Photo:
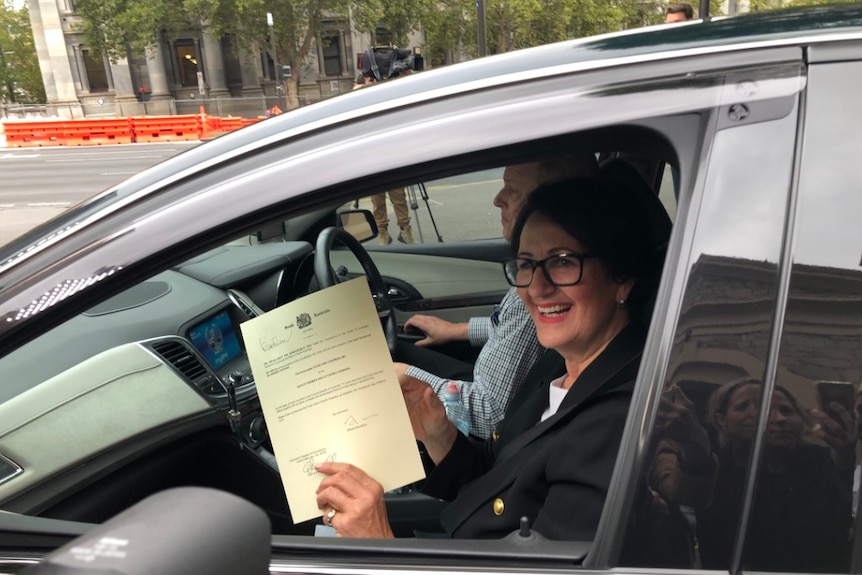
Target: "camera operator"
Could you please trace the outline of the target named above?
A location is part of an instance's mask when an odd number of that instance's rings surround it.
[[[415,66],[415,60],[412,51],[386,47],[387,48],[370,48],[363,54],[361,65],[362,72],[357,78],[353,90],[372,84],[412,73]],[[405,188],[400,188],[388,191],[389,198],[393,206],[400,231],[397,237],[398,241],[407,244],[414,243]],[[371,195],[372,209],[373,215],[378,228],[378,240],[381,245],[387,245],[393,242],[388,230],[389,218],[386,202],[386,196],[387,192]],[[381,51],[381,55],[376,55],[377,50]],[[378,58],[382,66],[378,65]]]

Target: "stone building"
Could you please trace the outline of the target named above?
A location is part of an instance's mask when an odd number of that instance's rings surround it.
[[[215,39],[201,30],[189,30],[170,38],[163,36],[156,48],[144,54],[136,54],[112,64],[104,55],[89,48],[78,28],[82,18],[75,13],[73,0],[27,0],[38,58],[49,105],[49,113],[71,118],[125,116],[147,114],[181,114],[198,113],[202,104],[210,115],[256,117],[276,105],[285,109],[284,89],[277,78],[276,66],[265,50],[237,47],[230,35]],[[323,31],[300,71],[299,98],[302,105],[349,91],[356,74],[357,58],[371,43],[371,34],[356,32],[348,17],[324,18]]]
[[[777,263],[703,255],[692,268],[673,346],[674,359],[668,367],[667,381],[682,387],[697,406],[704,410],[709,391],[724,383],[745,377],[763,378],[766,358],[772,344],[779,276]],[[801,264],[794,264],[787,301],[784,308],[776,378],[779,384],[790,390],[804,406],[817,406],[816,383],[822,381],[862,384],[862,271]]]

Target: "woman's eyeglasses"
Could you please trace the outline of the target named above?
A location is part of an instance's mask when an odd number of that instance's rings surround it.
[[[576,285],[581,281],[583,272],[583,264],[584,260],[594,256],[591,254],[560,253],[541,260],[536,260],[520,257],[505,259],[502,263],[507,282],[514,287],[527,287],[531,285],[536,268],[541,268],[547,281],[552,285],[560,287]]]

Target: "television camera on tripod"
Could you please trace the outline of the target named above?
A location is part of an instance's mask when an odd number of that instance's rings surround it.
[[[357,69],[361,71],[356,80],[356,88],[392,79],[424,69],[424,59],[418,50],[399,49],[395,46],[375,46],[369,48],[358,57]],[[414,218],[419,235],[420,242],[425,242],[418,216],[419,202],[420,196],[425,204],[438,242],[443,242],[431,209],[427,188],[423,182],[413,185],[406,186],[404,190],[409,201],[409,207],[414,213]],[[385,210],[385,194],[379,194],[372,198],[373,204],[383,202],[381,209]],[[382,245],[392,242],[387,231],[382,231],[380,236]],[[390,192],[390,199],[394,204],[397,196],[402,203],[404,194],[400,192],[395,198]],[[405,242],[404,236],[405,226],[399,223],[402,227],[402,235],[398,236],[399,241]],[[407,235],[410,239],[405,243],[412,243],[412,235]],[[405,225],[409,231],[409,222]],[[354,205],[358,207],[358,200]],[[378,211],[377,205],[374,212]]]

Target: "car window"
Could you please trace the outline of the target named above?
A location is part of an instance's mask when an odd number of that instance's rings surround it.
[[[680,204],[691,206],[686,218],[693,234],[688,273],[661,395],[657,398],[656,418],[645,446],[621,559],[623,565],[723,569],[730,567],[743,506],[744,485],[736,480],[746,477],[751,436],[737,455],[732,479],[721,474],[731,468],[723,463],[725,422],[717,425],[713,402],[717,389],[742,378],[763,378],[767,371],[770,338],[778,292],[779,265],[787,205],[787,191],[791,180],[797,111],[794,98],[759,103],[762,121],[727,123],[728,105],[718,108],[717,125],[700,197],[696,192]],[[757,417],[757,397],[745,405],[747,418]]]
[[[837,94],[862,90],[862,63],[812,65],[810,70],[803,161],[801,167],[791,274],[772,403],[759,468],[759,480],[742,557],[743,565],[758,571],[851,572],[852,519],[858,507],[859,471],[856,461],[859,433],[862,373],[862,315],[859,308],[862,291],[862,230],[857,221],[862,205],[858,181],[846,167],[859,159],[862,149],[857,135],[862,127],[862,121]]]
[[[425,243],[498,238],[502,237],[498,209],[493,205],[493,201],[503,184],[502,176],[503,168],[494,168],[451,177],[437,179],[396,188],[387,192],[354,201],[351,206],[372,211],[379,233],[377,244],[384,245],[414,243]]]
[[[21,461],[27,474],[2,486],[17,510],[53,518],[100,522],[154,490],[174,485],[206,484],[239,494],[269,512],[276,534],[311,535],[313,524],[293,525],[283,499],[283,490],[269,450],[261,415],[249,383],[252,377],[238,326],[249,317],[318,289],[313,276],[311,242],[279,239],[261,243],[229,243],[167,269],[49,331],[1,359],[11,382],[0,395],[0,411],[13,431],[0,436],[0,453],[39,452]],[[409,209],[417,246],[394,240],[390,247],[372,239],[366,244],[396,301],[399,323],[416,312],[445,317],[489,317],[508,289],[500,262],[510,249],[502,240],[500,210],[492,204],[501,184],[502,166],[485,166],[413,185],[417,207]],[[86,476],[103,463],[99,461],[77,471],[82,487],[52,503],[39,501],[52,489],[36,490],[29,501],[18,499],[18,485],[44,480],[84,457],[100,459],[136,437],[148,443],[150,426],[174,425],[179,440],[149,458],[129,461],[127,467],[95,479]],[[389,515],[397,535],[408,536],[416,529],[436,531],[440,505],[408,489],[390,494]],[[189,422],[226,407],[228,399],[220,381],[235,383],[242,421],[238,431],[252,449],[235,453],[229,447],[234,441],[222,413],[209,414],[212,428],[197,432]],[[75,448],[48,450],[33,449],[45,441],[42,425],[66,428]],[[344,278],[363,273],[353,257],[332,261]],[[301,216],[274,227],[284,230],[307,226],[309,241],[317,229]],[[342,208],[372,209],[367,195],[333,208],[329,215]],[[655,153],[647,163],[659,171],[668,159]],[[536,161],[535,153],[525,147],[521,151],[524,161]],[[57,406],[46,416],[35,414],[48,402]],[[85,426],[71,423],[84,412],[91,413]],[[571,144],[584,146],[584,139],[573,135]],[[617,137],[614,146],[627,145],[625,138]],[[159,476],[158,482],[143,480],[152,473]],[[665,149],[668,143],[653,136]],[[106,416],[115,422],[106,428]],[[453,355],[463,350],[445,349]]]

